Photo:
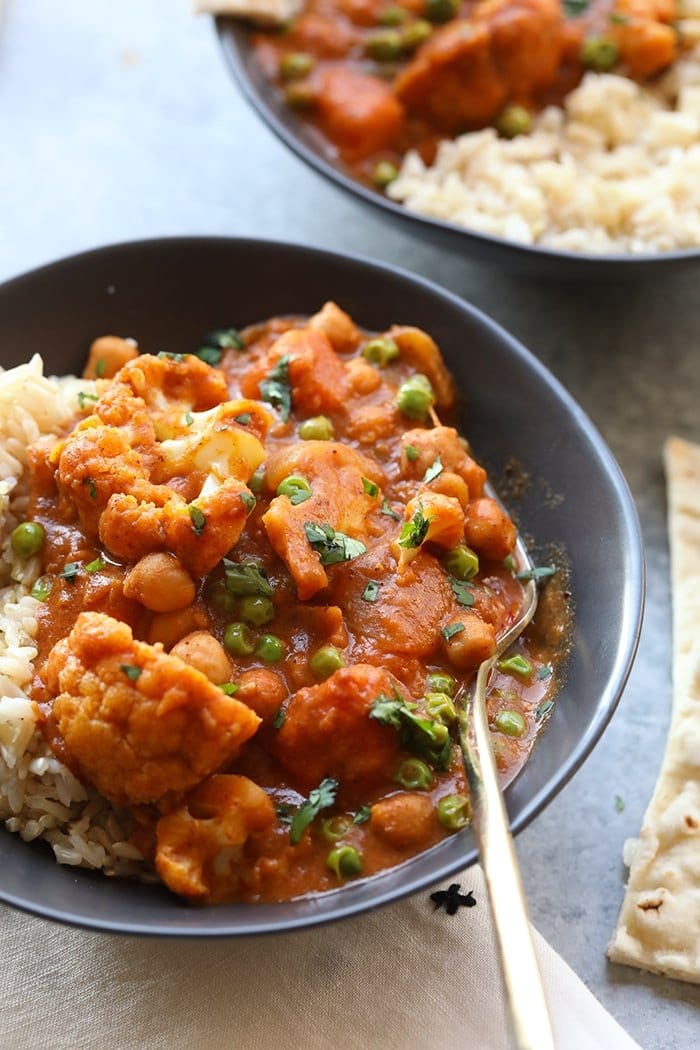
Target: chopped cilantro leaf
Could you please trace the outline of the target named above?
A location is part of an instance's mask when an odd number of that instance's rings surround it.
[[[275,807],[276,816],[280,823],[287,825],[291,824],[293,816],[292,808],[288,803],[282,802],[278,802]]]
[[[272,724],[275,729],[280,729],[284,725],[286,718],[286,710],[281,706],[278,711],[273,720]]]
[[[404,448],[405,453],[407,458],[409,462],[414,462],[418,459],[419,455],[419,450],[412,444],[407,444]]]
[[[351,560],[365,553],[366,548],[363,543],[337,531],[327,524],[320,524],[313,522],[306,522],[303,527],[308,541],[319,556],[322,565],[329,565]]]
[[[194,531],[197,536],[202,534],[206,525],[206,518],[201,509],[192,504],[190,504],[188,508]]]
[[[62,571],[58,574],[60,578],[64,578],[67,582],[74,583],[77,576],[80,570],[81,566],[79,562],[67,562]]]
[[[379,490],[377,485],[371,481],[364,477],[361,478],[364,491],[367,494],[372,498],[377,498]]]
[[[453,591],[455,598],[459,605],[466,607],[470,607],[474,605],[475,600],[472,586],[466,581],[462,581],[450,576],[449,581]]]
[[[367,583],[361,596],[363,600],[370,602],[375,602],[377,599],[380,587],[380,581],[374,580],[369,580]]]
[[[132,681],[136,681],[142,673],[142,668],[135,665],[122,664],[120,668],[123,673]]]
[[[587,11],[589,4],[589,0],[563,0],[562,4],[564,12],[566,18],[577,18]]]
[[[464,631],[465,627],[463,623],[455,621],[443,628],[441,632],[444,639],[449,642],[454,636]]]
[[[411,521],[404,523],[400,533],[398,542],[400,547],[407,548],[419,548],[425,539],[432,519],[424,516],[420,503]]]
[[[91,477],[86,477],[83,481],[83,485],[87,488],[89,497],[94,500],[97,498],[97,490],[95,482]]]
[[[398,730],[402,747],[421,756],[438,768],[444,768],[448,765],[452,751],[452,746],[448,728],[436,720],[424,717],[415,712],[416,704],[406,701],[396,690],[392,698],[380,693],[370,709],[369,717]]]
[[[203,346],[195,351],[194,355],[207,364],[211,366],[215,366],[219,364],[221,360],[223,352],[219,347]]]
[[[252,417],[251,413],[246,412],[238,415],[234,417],[235,422],[242,426],[247,426],[250,424]]]
[[[281,418],[286,423],[289,419],[292,407],[289,371],[290,355],[283,355],[269,374],[259,385],[261,399],[267,402],[277,409]]]
[[[551,677],[553,671],[551,665],[541,665],[537,671],[536,676],[538,680],[542,681],[546,680]]]
[[[623,798],[618,793],[614,797],[614,801],[615,809],[617,813],[622,813],[625,808],[625,803]]]
[[[215,330],[205,335],[199,348],[195,354],[209,365],[217,365],[220,361],[224,350],[230,349],[245,350],[245,344],[237,329],[230,327]]]
[[[98,557],[85,565],[85,571],[90,574],[97,572],[104,568],[106,564],[102,558]]]
[[[338,782],[331,778],[326,778],[320,783],[318,788],[312,790],[308,798],[299,808],[292,819],[290,829],[290,841],[293,846],[299,843],[305,830],[312,822],[321,810],[328,808],[334,804],[338,788]]]
[[[229,559],[223,558],[225,584],[226,590],[237,596],[262,596],[269,597],[273,596],[273,590],[264,568],[254,563],[237,563]]]
[[[555,575],[558,570],[555,565],[548,565],[550,566],[535,567],[521,571],[515,574],[516,579],[522,581],[528,581],[532,580],[537,581],[545,579]]]
[[[85,409],[85,402],[90,401],[95,402],[99,400],[98,396],[94,394],[85,392],[80,390],[77,395],[78,402],[81,409]]]
[[[386,499],[384,499],[379,512],[386,516],[391,518],[397,522],[399,522],[402,520],[400,515],[394,511]]]
[[[550,712],[554,705],[553,700],[545,700],[539,705],[535,711],[535,718],[538,722]]]
[[[161,351],[156,355],[160,359],[168,359],[180,363],[184,362],[184,355],[180,353],[177,353],[165,351]]]
[[[240,686],[239,683],[227,682],[220,685],[219,687],[227,696],[232,696],[239,690]]]
[[[423,483],[428,483],[437,478],[443,472],[443,465],[440,456],[438,455],[430,467],[427,469],[423,478]]]
[[[249,492],[241,491],[240,494],[240,498],[247,512],[250,513],[254,507],[256,503],[255,497]]]
[[[37,579],[31,589],[30,594],[31,597],[41,602],[45,602],[51,593],[53,582],[49,576],[44,575]]]
[[[365,823],[370,819],[371,813],[371,807],[367,805],[363,805],[357,811],[353,819],[353,823],[357,825]]]

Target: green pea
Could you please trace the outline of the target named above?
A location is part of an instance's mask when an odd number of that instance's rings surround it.
[[[433,775],[429,767],[423,762],[416,758],[408,758],[401,763],[394,778],[394,780],[407,790],[426,790],[433,785]]]
[[[445,693],[427,693],[425,699],[427,712],[436,720],[444,725],[453,724],[457,718],[456,708],[451,698]]]
[[[371,58],[380,62],[397,60],[401,55],[403,50],[401,34],[391,29],[374,33],[367,37],[364,44],[366,54]]]
[[[249,655],[254,651],[255,647],[254,639],[252,633],[245,623],[235,622],[228,625],[224,633],[223,640],[224,647],[232,654],[238,656],[245,656]]]
[[[362,872],[363,867],[361,854],[354,848],[350,846],[339,846],[330,851],[326,859],[326,864],[336,875],[340,880],[358,875]]]
[[[309,499],[312,494],[312,488],[308,481],[301,475],[288,475],[279,485],[276,490],[278,496],[286,496],[293,505],[297,505]]]
[[[18,557],[28,558],[42,550],[45,540],[45,530],[39,523],[28,521],[17,525],[11,534],[10,539],[12,550]]]
[[[459,580],[469,581],[479,572],[479,559],[476,553],[463,543],[448,552],[442,558],[443,565],[449,574]]]
[[[377,163],[374,169],[372,177],[375,186],[381,189],[385,189],[391,182],[395,181],[399,174],[399,170],[392,162],[384,160]]]
[[[425,375],[417,373],[405,381],[399,388],[396,399],[396,405],[400,412],[411,419],[424,420],[428,417],[429,409],[435,401],[435,396],[429,380]]]
[[[362,348],[362,356],[371,363],[377,365],[382,368],[387,366],[390,362],[396,359],[400,356],[400,351],[398,346],[392,338],[385,336],[383,337],[378,337],[368,341]]]
[[[280,77],[284,80],[296,80],[307,76],[313,67],[314,62],[313,58],[310,54],[302,52],[295,52],[284,55],[280,60],[279,67]]]
[[[433,29],[432,25],[427,20],[419,19],[405,26],[399,33],[403,52],[412,53],[431,36]]]
[[[430,691],[437,693],[443,693],[453,697],[456,690],[456,680],[446,672],[434,672],[429,675],[427,680]]]
[[[259,467],[252,475],[248,482],[248,486],[254,494],[259,495],[262,491],[264,484],[265,473],[263,467]]]
[[[444,23],[455,17],[459,9],[460,0],[426,0],[425,7],[425,16],[432,22],[438,24]]]
[[[531,662],[521,655],[517,654],[509,658],[498,661],[497,667],[500,672],[508,674],[513,674],[520,678],[527,679],[532,675],[533,669]]]
[[[524,717],[518,712],[510,710],[505,710],[497,713],[493,720],[493,727],[499,732],[509,736],[519,738],[524,736],[527,731],[527,723]]]
[[[320,830],[323,837],[330,843],[335,842],[342,838],[346,833],[351,825],[350,819],[344,816],[333,816],[322,821]]]
[[[323,681],[336,671],[346,666],[343,654],[335,647],[331,645],[324,645],[315,652],[310,662],[311,669],[315,676]]]
[[[407,20],[408,14],[406,9],[397,5],[390,5],[380,11],[377,17],[378,24],[385,26],[395,26],[400,25]]]
[[[529,133],[532,127],[532,116],[525,107],[518,105],[509,105],[503,109],[494,122],[494,126],[501,136],[508,139],[512,139],[519,135]]]
[[[271,634],[263,634],[259,640],[255,648],[255,652],[261,659],[267,663],[275,663],[280,661],[283,657],[285,653],[285,648],[284,644],[280,638]]]
[[[45,602],[49,596],[53,587],[53,579],[49,576],[45,575],[38,578],[33,585],[30,592],[30,596],[41,602]]]
[[[598,72],[606,72],[613,68],[619,60],[619,50],[616,43],[612,39],[602,36],[592,36],[585,39],[580,50],[580,60],[585,67]]]
[[[239,613],[243,621],[257,626],[261,626],[270,622],[275,617],[275,610],[274,605],[269,597],[251,595],[242,598],[240,602]]]
[[[285,100],[288,106],[292,109],[300,111],[306,111],[312,109],[316,104],[318,97],[317,90],[309,83],[305,81],[293,82],[286,87],[285,92]]]
[[[233,594],[226,588],[224,580],[219,580],[207,586],[206,595],[208,603],[218,612],[226,616],[230,615],[234,612],[237,602]]]
[[[449,830],[454,831],[464,829],[471,821],[471,809],[468,797],[458,794],[453,794],[440,799],[437,805],[437,816],[440,824]]]
[[[304,421],[299,428],[299,437],[303,440],[314,440],[327,441],[332,439],[334,435],[334,427],[332,422],[328,416],[320,415],[321,416],[312,417]]]

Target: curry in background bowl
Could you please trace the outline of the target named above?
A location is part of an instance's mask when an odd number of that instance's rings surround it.
[[[608,463],[597,478],[604,503],[609,497],[614,550],[629,576],[612,573],[626,602],[640,600],[628,554],[634,553],[634,525],[624,514],[616,520],[627,548],[615,545],[615,501],[630,499],[592,428],[538,366],[481,317],[423,282],[355,260],[276,245],[228,241],[155,242],[92,253],[44,271],[49,306],[54,293],[85,303],[80,333],[99,316],[105,328],[137,339],[108,338],[93,343],[85,378],[50,382],[40,377],[39,361],[3,375],[0,395],[14,410],[4,412],[3,815],[9,829],[28,839],[48,838],[59,860],[82,876],[76,884],[37,845],[2,836],[4,899],[75,921],[152,932],[250,932],[339,917],[435,879],[470,859],[467,795],[452,729],[452,693],[493,648],[496,635],[518,616],[523,588],[513,559],[514,523],[484,489],[485,473],[452,425],[456,391],[428,327],[447,345],[505,363],[520,391],[530,369],[555,423],[566,424],[568,410],[580,443]],[[537,765],[520,817],[531,814],[576,765],[610,713],[637,639],[634,614],[620,627],[617,661],[586,714],[566,702],[569,683],[580,672],[581,642],[575,643],[562,689],[557,662],[568,623],[567,600],[551,575],[542,610],[550,613],[501,667],[489,704],[500,767],[506,780],[521,767],[550,708],[556,685],[565,714],[557,706],[541,741],[513,785],[514,793]],[[27,355],[23,295],[41,287],[42,270],[5,287],[1,314],[17,354]],[[465,392],[496,446],[493,387],[476,368]],[[156,885],[105,879],[82,866],[120,875],[156,876],[183,898],[218,906],[202,911],[184,909]],[[572,538],[543,519],[523,521],[545,546]],[[26,864],[37,865],[36,897],[18,896],[11,883]],[[82,335],[70,324],[65,333],[71,362],[79,360]],[[273,281],[256,300],[250,274],[264,270]],[[592,630],[585,595],[575,633],[585,638]],[[389,326],[385,304],[417,324]],[[566,724],[569,755],[557,754],[557,726]],[[201,321],[237,321],[201,337]],[[167,342],[162,327],[164,293],[172,305]],[[527,472],[531,464],[526,441],[514,439]],[[327,306],[308,310],[312,295],[328,294]],[[265,316],[265,303],[278,306],[272,320],[244,325]],[[140,281],[158,270],[161,279],[148,288]],[[15,486],[6,465],[20,462]]]

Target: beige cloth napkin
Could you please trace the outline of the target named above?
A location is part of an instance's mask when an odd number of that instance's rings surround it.
[[[295,934],[223,941],[170,941],[116,937],[58,926],[4,907],[0,909],[0,943],[4,964],[0,978],[0,1046],[19,1050],[81,1050],[87,1048],[130,1050],[220,1050],[481,1050],[500,1050],[510,1047],[504,1003],[483,877],[475,866],[454,879],[465,893],[471,889],[478,904],[451,915],[433,905],[428,892],[360,917]],[[535,933],[537,951],[551,1007],[559,1050],[640,1050],[605,1011],[558,955]]]

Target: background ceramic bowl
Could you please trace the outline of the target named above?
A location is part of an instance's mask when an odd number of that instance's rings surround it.
[[[49,373],[80,372],[91,340],[108,332],[136,338],[143,352],[185,352],[197,345],[203,333],[220,326],[240,326],[283,313],[312,313],[331,297],[363,327],[382,330],[392,322],[414,324],[426,329],[437,341],[464,397],[463,428],[496,483],[513,456],[531,480],[516,507],[521,527],[543,550],[561,544],[568,553],[575,606],[575,628],[566,681],[550,721],[525,769],[506,793],[514,831],[520,831],[564,785],[591,750],[613,712],[631,666],[639,634],[643,596],[643,560],[638,520],[627,486],[606,445],[580,408],[537,360],[493,322],[455,296],[405,272],[351,257],[271,242],[208,238],[183,238],[125,244],[75,256],[15,279],[0,287],[0,343],[3,365],[10,367],[41,351]],[[160,887],[117,881],[55,863],[50,849],[0,830],[0,899],[42,915],[86,926],[125,932],[213,936],[280,931],[347,916],[426,887],[475,861],[477,851],[470,831],[451,838],[400,867],[317,898],[273,905],[190,908]]]
[[[227,65],[246,98],[262,118],[284,143],[313,168],[339,186],[375,208],[387,220],[402,223],[408,231],[443,248],[527,277],[541,277],[554,280],[615,281],[670,274],[694,265],[700,267],[700,248],[642,255],[619,254],[594,255],[520,244],[498,237],[467,230],[452,223],[413,213],[381,192],[361,183],[341,161],[330,158],[317,131],[302,120],[285,104],[282,94],[264,75],[250,45],[250,30],[244,23],[225,17],[216,19],[217,30]]]

